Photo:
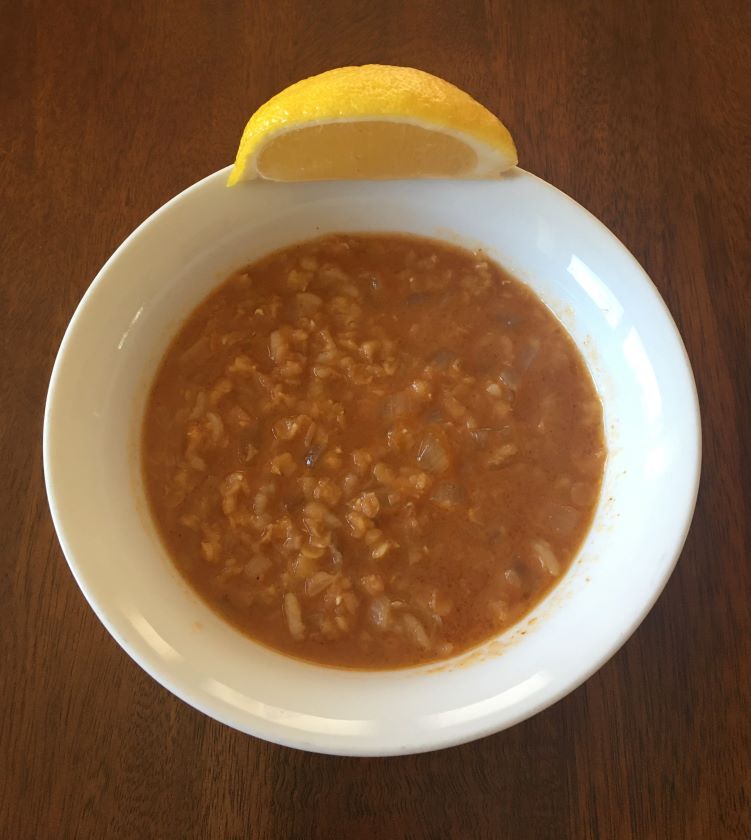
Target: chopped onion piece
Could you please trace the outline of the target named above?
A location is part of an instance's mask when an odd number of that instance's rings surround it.
[[[532,544],[532,549],[540,564],[547,573],[556,578],[560,573],[560,565],[549,544],[543,540],[539,540]]]
[[[324,571],[320,571],[307,578],[305,585],[305,592],[308,597],[315,597],[329,587],[333,583],[335,576]]]
[[[386,596],[382,595],[371,599],[368,609],[368,618],[373,625],[380,630],[385,630],[389,627],[391,620],[391,604],[389,600]]]
[[[314,444],[308,451],[304,459],[305,463],[308,467],[312,467],[316,465],[325,450],[325,446],[318,444]]]
[[[436,485],[430,496],[430,500],[439,507],[446,509],[450,509],[456,506],[462,502],[464,497],[463,489],[457,484],[450,482],[443,482]]]
[[[305,627],[302,620],[302,616],[299,602],[296,595],[292,593],[287,593],[284,597],[283,603],[285,616],[290,634],[295,640],[300,641],[304,639],[305,635]]]
[[[385,401],[383,410],[385,419],[390,421],[396,418],[411,413],[413,401],[410,394],[406,392],[400,392],[393,395]]]
[[[409,613],[405,613],[402,617],[402,625],[405,631],[406,636],[413,642],[421,648],[425,650],[429,649],[431,645],[430,640],[423,626],[414,616]]]
[[[572,507],[564,505],[555,505],[550,510],[547,519],[551,531],[555,534],[565,536],[571,533],[576,527],[579,521],[580,516],[578,511]]]
[[[434,435],[429,432],[418,447],[417,460],[420,465],[427,470],[434,473],[441,473],[446,471],[449,466],[449,456],[447,450],[439,439]]]

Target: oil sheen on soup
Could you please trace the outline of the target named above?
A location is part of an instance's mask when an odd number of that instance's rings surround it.
[[[599,495],[605,455],[602,407],[582,357],[561,324],[532,292],[483,255],[431,240],[400,235],[330,235],[276,252],[228,277],[187,319],[162,360],[149,397],[143,429],[142,464],[152,514],[169,553],[182,574],[212,608],[253,639],[285,653],[324,664],[369,669],[400,667],[453,656],[503,631],[533,607],[563,575],[587,533]]]

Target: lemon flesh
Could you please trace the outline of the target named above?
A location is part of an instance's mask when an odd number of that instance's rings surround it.
[[[300,81],[270,99],[253,115],[245,128],[229,184],[260,177],[272,180],[291,181],[357,178],[493,178],[517,163],[516,149],[508,130],[492,113],[452,84],[417,69],[379,65],[340,68]]]
[[[475,170],[477,155],[472,147],[450,135],[419,126],[398,122],[354,121],[307,127],[284,133],[266,146],[258,155],[257,170],[261,177],[272,180],[293,181],[357,178],[374,179],[429,177],[460,177]]]

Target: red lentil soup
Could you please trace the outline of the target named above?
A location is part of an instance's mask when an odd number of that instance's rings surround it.
[[[561,577],[576,554],[588,530],[599,495],[605,456],[602,407],[582,357],[560,323],[529,289],[482,255],[428,239],[390,235],[331,235],[281,250],[233,274],[191,314],[166,352],[149,396],[143,431],[143,473],[153,516],[169,553],[182,575],[218,613],[252,638],[285,653],[326,665],[373,669],[407,666],[452,656],[499,633],[529,611]]]

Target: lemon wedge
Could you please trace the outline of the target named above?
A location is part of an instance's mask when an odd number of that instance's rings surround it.
[[[338,179],[453,178],[494,178],[517,163],[517,155],[512,136],[499,119],[465,92],[442,79],[414,68],[380,65],[369,65],[337,68],[297,82],[270,99],[253,114],[244,131],[228,184],[260,178],[278,181],[304,181]]]

